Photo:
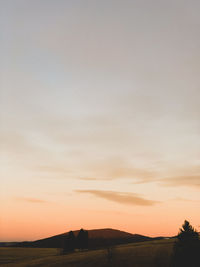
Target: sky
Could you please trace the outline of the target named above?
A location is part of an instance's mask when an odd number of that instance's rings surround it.
[[[150,236],[169,236],[177,234],[179,228],[186,218],[196,229],[200,229],[200,95],[200,18],[199,14],[200,4],[199,0],[100,0],[0,0],[0,59],[1,80],[0,106],[1,171],[0,194],[1,207],[0,224],[0,241],[33,240],[77,229],[112,228]]]

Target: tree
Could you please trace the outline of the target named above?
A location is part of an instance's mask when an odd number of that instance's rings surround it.
[[[80,229],[80,230],[77,237],[77,248],[82,249],[88,249],[88,231],[86,231],[82,229]]]
[[[200,244],[199,235],[198,233],[191,225],[186,219],[181,229],[179,231],[177,238],[177,242],[175,242],[174,249],[173,248],[172,266],[175,267],[196,267],[200,266],[200,261],[199,257],[200,251]]]
[[[64,237],[63,244],[63,254],[65,254],[69,252],[73,252],[75,248],[75,240],[76,242],[74,234],[72,231],[70,231],[67,236]]]

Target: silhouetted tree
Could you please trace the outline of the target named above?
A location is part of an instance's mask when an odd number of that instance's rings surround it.
[[[82,249],[88,249],[88,231],[86,231],[82,229],[80,229],[80,230],[77,237],[77,248]]]
[[[75,240],[76,242],[74,234],[72,231],[70,231],[67,236],[64,237],[63,240],[64,238],[63,243],[63,254],[67,254],[66,253],[74,251],[75,247]]]
[[[185,220],[185,221],[181,228],[177,237],[177,241],[174,246],[172,261],[172,266],[175,267],[199,267],[200,265],[200,257],[199,259],[200,251],[200,244],[199,235],[197,231],[191,226],[189,222]]]

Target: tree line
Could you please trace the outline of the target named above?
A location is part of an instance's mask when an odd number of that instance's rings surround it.
[[[89,239],[88,235],[88,231],[81,229],[80,230],[77,236],[74,235],[73,231],[71,231],[66,235],[68,236],[63,236],[63,246],[62,253],[65,254],[71,252],[72,252],[76,249],[85,250],[83,249],[88,249],[88,243]]]

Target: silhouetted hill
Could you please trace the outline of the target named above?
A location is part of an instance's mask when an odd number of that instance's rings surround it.
[[[96,229],[92,230],[88,230],[89,240],[89,248],[105,247],[106,246],[128,243],[138,242],[149,241],[155,239],[149,237],[136,234],[131,234],[127,232],[117,230],[113,229]],[[64,238],[68,235],[68,232],[62,234],[53,236],[48,238],[42,239],[36,241],[30,242],[24,242],[18,243],[17,247],[18,246],[22,247],[31,247],[52,248],[59,248],[63,246],[63,242]],[[76,237],[79,231],[80,230],[75,230],[77,231],[73,231]]]

